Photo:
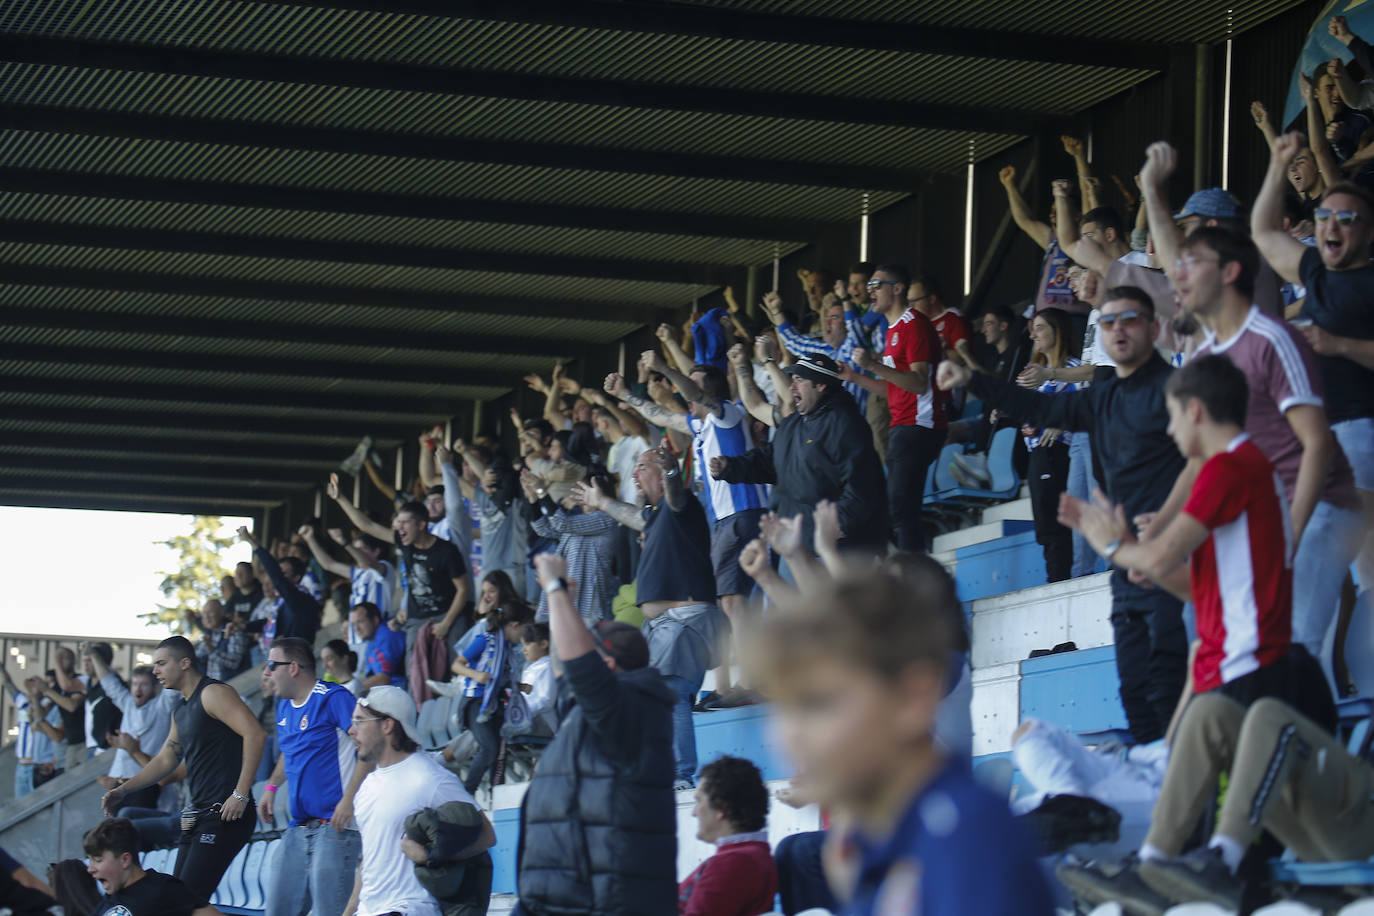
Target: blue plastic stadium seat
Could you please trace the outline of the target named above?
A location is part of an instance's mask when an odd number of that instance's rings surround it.
[[[519,808],[509,808],[492,811],[491,818],[496,835],[496,844],[489,850],[493,860],[493,871],[492,894],[516,894],[516,862],[519,834]]]
[[[951,459],[942,450],[937,469],[935,501],[961,503],[974,506],[1003,501],[1014,498],[1019,494],[1020,480],[1016,474],[1013,461],[1017,429],[1006,428],[997,431],[994,435],[988,453],[988,470],[991,480],[988,489],[960,487],[948,472],[947,465]],[[953,486],[941,486],[941,481],[947,483],[954,482]]]
[[[447,711],[446,697],[439,696],[429,699],[421,705],[417,721],[417,727],[422,739],[428,747],[442,746],[447,739],[440,739],[436,733],[442,729],[442,720]]]

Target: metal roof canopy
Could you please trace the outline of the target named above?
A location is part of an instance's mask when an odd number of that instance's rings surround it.
[[[1034,133],[1067,129],[1080,112],[1171,67],[1179,43],[1215,42],[1293,5],[1293,0],[1264,0],[1231,10],[1223,2],[1091,0],[464,0],[245,2],[239,0],[11,0],[0,8],[0,504],[251,513],[309,492],[364,433],[389,446],[411,441],[422,426],[513,389],[522,374],[595,353],[782,253],[791,253],[871,211],[890,205]],[[1007,30],[1005,22],[1037,22],[1046,32]]]

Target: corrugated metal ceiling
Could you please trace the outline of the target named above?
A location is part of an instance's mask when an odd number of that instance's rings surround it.
[[[796,43],[769,38],[667,33],[644,23],[547,24],[235,0],[13,0],[0,6],[0,38],[46,38],[47,64],[0,59],[0,104],[41,115],[24,128],[0,125],[0,217],[7,233],[0,242],[0,314],[0,502],[14,501],[22,478],[34,500],[78,500],[98,488],[138,504],[195,505],[185,486],[242,490],[261,458],[191,459],[156,461],[190,438],[201,454],[222,444],[349,449],[354,429],[372,424],[383,434],[433,419],[431,407],[498,398],[520,373],[615,344],[641,326],[718,289],[717,280],[805,247],[796,231],[779,245],[758,229],[763,220],[847,225],[919,191],[920,176],[959,176],[968,163],[1000,153],[1023,138],[993,111],[1072,115],[1154,77],[1149,61],[1117,66]],[[1214,42],[1293,6],[1295,1],[1126,3],[1121,0],[951,3],[940,0],[682,0],[681,7],[1039,33],[1051,44],[1083,37],[1149,42]],[[766,105],[725,113],[674,110],[652,98],[636,106],[330,85],[314,62],[459,68],[495,75],[737,93],[811,95],[836,100],[784,118]],[[24,187],[25,170],[221,186],[229,183],[312,192],[393,195],[382,215],[358,215],[293,197],[285,205],[170,202],[203,198]],[[288,80],[249,78],[247,70],[193,75],[162,71],[156,54],[125,69],[98,69],[73,42],[295,57],[299,75]],[[977,129],[837,117],[847,99],[970,110]],[[441,218],[408,210],[401,196],[510,203],[505,222]],[[317,481],[319,460],[262,463],[263,502]],[[333,152],[292,148],[288,127],[396,138],[366,154],[338,140],[316,145]],[[118,438],[119,448],[4,443],[6,436]],[[653,225],[616,225],[615,209],[664,215]],[[100,469],[132,456],[150,459],[146,475]],[[458,143],[407,155],[415,138],[445,138]],[[541,221],[540,207],[587,208],[587,213]],[[511,269],[542,256],[555,276]],[[879,170],[886,190],[862,192],[869,171]],[[705,215],[708,223],[673,227],[674,214]],[[205,132],[210,122],[242,125],[232,136]],[[492,152],[529,146],[548,151],[526,158]],[[462,143],[484,144],[485,154],[463,162]],[[44,474],[32,468],[46,454],[59,466]],[[336,331],[312,340],[309,325]]]

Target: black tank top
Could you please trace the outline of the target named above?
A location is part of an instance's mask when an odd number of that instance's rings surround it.
[[[174,719],[187,770],[187,785],[191,807],[204,808],[224,801],[235,790],[242,764],[242,738],[229,727],[205,711],[202,702],[202,694],[206,687],[222,682],[204,676],[189,698],[175,710]]]

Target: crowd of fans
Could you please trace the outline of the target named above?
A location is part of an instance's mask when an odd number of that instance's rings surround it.
[[[1278,134],[1260,102],[1251,110],[1272,157],[1249,209],[1223,188],[1199,188],[1174,212],[1166,192],[1178,156],[1166,142],[1150,145],[1124,212],[1112,205],[1077,138],[1063,138],[1077,181],[1053,180],[1047,220],[1030,212],[1013,167],[1000,173],[1012,220],[1045,254],[1024,303],[987,305],[972,323],[949,301],[938,277],[895,261],[800,271],[798,295],[770,291],[752,311],[735,302],[660,329],[627,376],[574,380],[562,366],[526,382],[545,398],[540,416],[510,415],[517,449],[423,431],[412,492],[388,487],[366,442],[344,472],[368,477],[395,507],[384,519],[353,503],[336,473],[326,485],[349,529],[310,520],[289,540],[265,546],[240,528],[255,555],[125,682],[103,642],[60,651],[47,677],[6,683],[22,713],[14,794],[20,797],[104,747],[116,748],[99,822],[84,845],[103,896],[81,912],[203,912],[225,869],[260,823],[273,824],[281,792],[290,817],[267,898],[268,914],[484,913],[491,890],[494,829],[482,808],[518,746],[543,750],[521,808],[518,913],[754,914],[819,906],[848,913],[1048,914],[1053,896],[1030,833],[970,774],[969,635],[951,577],[930,557],[932,522],[979,500],[1008,461],[1025,482],[1048,583],[1112,568],[1110,617],[1130,752],[1090,752],[1046,722],[1025,722],[1015,735],[1016,761],[1040,793],[1017,809],[1037,824],[1053,797],[1075,796],[1139,822],[1145,839],[1123,863],[1062,863],[1057,878],[1086,904],[1115,899],[1142,913],[1195,899],[1241,906],[1249,861],[1285,846],[1305,860],[1363,858],[1373,853],[1370,742],[1351,754],[1336,736],[1335,700],[1353,689],[1344,635],[1374,571],[1374,264],[1374,83],[1335,60],[1303,80],[1306,133]],[[769,792],[754,764],[730,756],[698,766],[693,715],[768,699],[798,774],[781,800],[823,806],[829,829],[768,845]],[[675,792],[695,791],[699,837],[717,852],[677,885]],[[444,749],[428,748],[417,716],[436,697],[453,697],[458,734]],[[260,670],[264,706],[255,714],[224,681]],[[141,869],[139,851],[177,844],[175,876]],[[1368,48],[1337,16],[1329,27],[1370,77]],[[1229,785],[1210,839],[1194,835],[1225,771]],[[56,889],[7,867],[13,894]],[[340,609],[339,632],[321,632],[327,603]],[[934,483],[948,473],[959,485],[953,500]]]

